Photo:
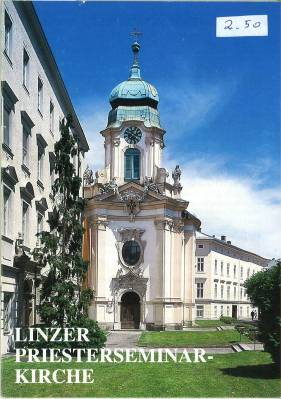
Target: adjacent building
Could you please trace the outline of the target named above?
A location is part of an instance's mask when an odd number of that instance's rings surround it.
[[[244,282],[255,273],[262,270],[268,266],[269,259],[266,259],[260,256],[235,246],[223,236],[219,239],[214,236],[210,236],[199,231],[196,231],[196,259],[195,282],[195,288],[196,318],[216,319],[223,315],[235,318],[244,319],[250,318],[252,310],[257,311],[251,305],[244,286]]]
[[[52,205],[51,185],[54,179],[54,143],[59,139],[59,123],[68,113],[72,114],[74,121],[73,129],[79,138],[79,156],[74,160],[78,174],[82,175],[84,171],[84,154],[88,151],[89,147],[52,53],[33,6],[31,2],[19,1],[1,2],[1,91],[1,159],[3,207],[1,213],[2,226],[1,261],[2,265],[1,278],[1,331],[2,353],[13,347],[13,327],[24,326],[36,323],[35,305],[38,300],[38,290],[40,283],[40,269],[33,259],[31,253],[37,243],[36,233],[48,228],[46,221]]]

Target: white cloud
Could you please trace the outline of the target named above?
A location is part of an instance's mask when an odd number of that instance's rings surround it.
[[[218,237],[225,234],[233,244],[266,257],[280,257],[281,229],[281,195],[279,189],[265,189],[258,186],[258,180],[233,176],[221,171],[214,162],[210,160],[203,165],[198,162],[188,162],[181,166],[182,172],[182,183],[183,187],[182,197],[190,202],[188,210],[196,215],[202,222],[202,231]],[[176,161],[168,164],[175,167]]]
[[[160,118],[164,127],[169,132],[178,137],[184,134],[194,134],[196,129],[203,126],[208,123],[219,114],[223,112],[223,108],[232,97],[236,89],[237,81],[204,82],[200,84],[196,83],[192,77],[186,77],[177,81],[176,86],[172,86],[168,83],[163,85],[160,92]]]
[[[225,235],[235,245],[269,258],[280,258],[281,228],[281,197],[279,189],[269,189],[261,188],[260,184],[263,183],[263,174],[265,167],[270,168],[270,161],[259,159],[257,165],[248,165],[248,178],[229,173],[225,166],[227,159],[223,159],[219,154],[214,154],[214,159],[208,159],[203,156],[201,161],[188,161],[180,165],[182,170],[182,183],[183,187],[182,197],[190,202],[188,210],[196,215],[202,222],[202,231],[218,237]],[[79,107],[80,118],[89,142],[90,148],[86,161],[94,171],[104,167],[104,152],[103,139],[99,133],[106,125],[109,108],[106,98],[105,101],[89,100]],[[207,93],[198,95],[191,104],[187,120],[184,124],[180,123],[181,115],[184,109],[185,99],[179,102],[171,114],[170,121],[175,120],[178,128],[174,130],[175,138],[179,138],[186,128],[196,125],[196,119],[202,110],[204,119],[201,114],[201,123],[207,122],[214,112],[220,99],[220,90],[215,90],[206,99]],[[164,165],[170,172],[178,162],[176,154],[171,154],[166,148]]]
[[[94,172],[103,168],[104,166],[104,140],[100,133],[101,130],[105,129],[107,122],[108,113],[110,108],[106,106],[106,101],[102,102],[97,100],[94,101],[90,99],[90,100],[84,102],[77,107],[79,112],[80,120],[87,138],[89,144],[90,150],[86,154],[86,162]]]

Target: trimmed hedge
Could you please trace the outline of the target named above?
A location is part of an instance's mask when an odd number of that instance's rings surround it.
[[[221,319],[219,320],[225,324],[234,324],[236,321],[237,320],[231,317],[225,316],[221,316],[220,318]]]

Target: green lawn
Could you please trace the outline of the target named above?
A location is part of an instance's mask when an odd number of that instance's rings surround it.
[[[279,397],[280,391],[280,382],[278,374],[274,372],[269,354],[262,352],[243,352],[221,355],[214,355],[214,359],[204,363],[122,363],[116,364],[104,363],[74,363],[60,365],[56,364],[16,364],[13,358],[5,359],[2,364],[2,395],[10,398],[23,397],[138,397],[266,397]],[[50,369],[63,368],[94,368],[95,382],[91,384],[15,384],[15,368],[46,368]]]
[[[195,321],[196,327],[203,327],[216,327],[225,325],[226,324],[219,320],[197,320]]]
[[[224,331],[172,331],[150,332],[143,332],[139,339],[138,346],[155,347],[208,347],[217,346],[224,347],[240,341],[240,334],[235,330],[228,330]],[[241,342],[248,343],[246,342],[251,342],[246,336],[242,335]]]

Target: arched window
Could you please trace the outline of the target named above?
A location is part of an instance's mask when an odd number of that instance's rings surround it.
[[[125,158],[124,162],[125,168],[124,174],[125,176],[125,180],[139,180],[140,178],[140,151],[134,148],[130,148],[125,151]]]

